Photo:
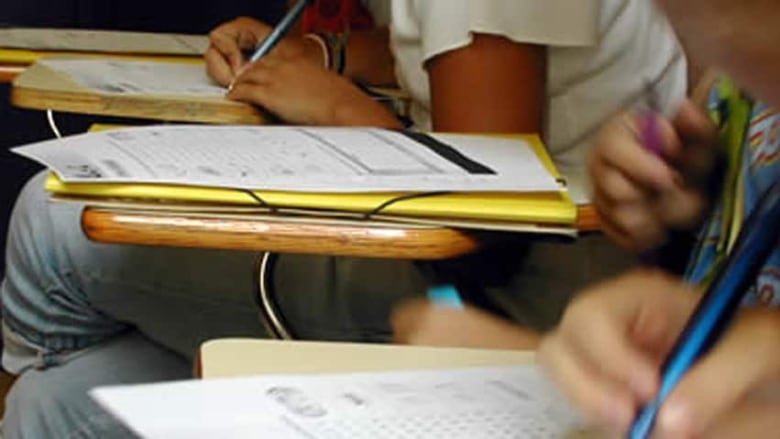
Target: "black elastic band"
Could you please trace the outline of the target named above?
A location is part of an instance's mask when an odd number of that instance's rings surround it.
[[[431,191],[433,192],[411,193],[398,196],[384,202],[375,208],[361,215],[361,220],[370,220],[375,216],[381,213],[382,211],[395,204],[402,201],[420,198],[451,194],[453,192],[443,191]],[[270,212],[276,214],[281,213],[280,208],[272,205],[267,202],[261,197],[254,192],[248,189],[235,189],[248,195],[262,207],[269,209]]]
[[[272,213],[278,213],[278,208],[272,205],[267,202],[253,191],[248,189],[236,189],[248,195],[262,207],[267,208]]]
[[[390,206],[402,201],[419,198],[450,194],[452,192],[444,191],[436,191],[432,192],[414,193],[401,195],[381,203],[380,205],[363,215],[363,220],[369,220],[373,217],[379,214]]]

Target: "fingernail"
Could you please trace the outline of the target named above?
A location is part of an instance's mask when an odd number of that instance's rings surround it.
[[[680,437],[685,435],[691,430],[691,414],[686,404],[676,401],[668,401],[662,409],[659,415],[658,423],[659,433],[664,437]]]

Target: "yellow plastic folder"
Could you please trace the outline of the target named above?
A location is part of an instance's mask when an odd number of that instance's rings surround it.
[[[220,205],[272,207],[280,210],[308,211],[313,214],[322,213],[346,213],[358,216],[373,212],[385,216],[435,219],[444,225],[449,220],[501,222],[562,226],[572,226],[576,221],[577,211],[558,172],[537,135],[524,135],[515,137],[527,141],[551,174],[561,182],[561,190],[553,192],[528,192],[518,193],[496,192],[419,194],[415,197],[408,193],[308,193],[253,190],[254,196],[247,191],[220,188],[149,184],[107,183],[64,183],[53,173],[46,181],[46,189],[54,194],[70,198],[106,199],[145,202],[188,204],[196,211],[198,205]]]

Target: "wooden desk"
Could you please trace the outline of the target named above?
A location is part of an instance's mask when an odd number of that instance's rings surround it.
[[[275,253],[299,253],[396,259],[433,260],[452,258],[469,254],[490,243],[516,237],[515,233],[493,232],[476,233],[451,228],[403,225],[393,223],[365,222],[320,222],[306,219],[295,221],[283,217],[261,216],[228,218],[203,215],[94,208],[86,208],[82,216],[82,229],[90,240],[106,243],[243,250],[264,252],[258,262],[256,293],[261,315],[261,321],[269,333],[280,339],[293,339],[294,335],[278,305],[273,283],[270,279]],[[598,228],[597,218],[593,209],[588,205],[579,210],[578,226],[581,231],[592,231]]]
[[[486,242],[513,234],[502,232],[471,232],[447,227],[402,225],[395,223],[349,221],[339,222],[322,222],[314,220],[267,216],[246,217],[242,216],[234,218],[219,216],[94,208],[86,208],[82,216],[82,227],[87,237],[97,242],[112,243],[279,252],[407,259],[441,259],[452,258],[473,252]],[[584,233],[598,230],[598,219],[592,206],[580,207],[577,228]]]
[[[285,374],[326,373],[415,369],[433,369],[453,367],[481,367],[531,364],[534,360],[534,353],[521,351],[454,348],[440,348],[371,344],[288,341],[249,339],[221,339],[204,342],[199,352],[199,377],[214,378],[278,373]]]
[[[476,236],[455,229],[374,222],[327,222],[310,219],[295,220],[283,217],[263,216],[248,218],[244,216],[233,218],[191,214],[173,214],[160,212],[86,208],[82,216],[82,227],[87,237],[95,241],[109,243],[281,252],[389,258],[420,259],[440,259],[456,257],[475,251],[480,245]]]

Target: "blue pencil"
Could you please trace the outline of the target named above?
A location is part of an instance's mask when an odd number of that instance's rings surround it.
[[[719,338],[728,326],[741,304],[743,296],[749,289],[774,248],[779,244],[780,232],[780,181],[768,189],[744,224],[730,256],[719,271],[690,319],[663,367],[659,394],[653,402],[642,408],[635,420],[628,435],[628,439],[643,439],[648,438],[653,428],[660,407],[686,373],[693,365]]]
[[[293,26],[298,20],[303,12],[312,0],[299,0],[282,19],[273,30],[257,47],[249,59],[250,62],[255,62],[270,52]]]

